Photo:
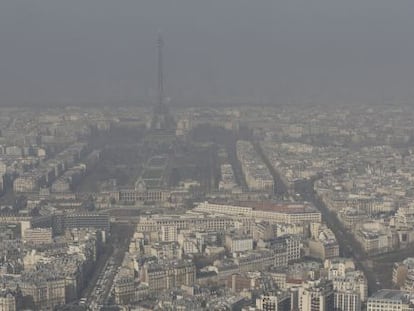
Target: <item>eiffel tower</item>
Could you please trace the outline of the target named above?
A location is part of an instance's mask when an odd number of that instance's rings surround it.
[[[163,47],[164,43],[161,34],[159,34],[157,42],[158,62],[158,86],[157,91],[158,95],[158,99],[153,109],[153,114],[151,122],[151,130],[159,132],[174,132],[176,127],[174,119],[170,113],[169,109],[165,102],[164,97],[164,84],[163,61]]]

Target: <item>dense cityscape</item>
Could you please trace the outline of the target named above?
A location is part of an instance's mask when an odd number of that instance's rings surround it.
[[[0,311],[414,311],[414,80],[413,1],[366,0],[262,1],[235,0],[173,1],[88,0],[82,1],[0,1]]]
[[[93,108],[1,108],[1,189],[1,310],[262,310],[305,311],[414,310],[414,186],[413,111],[410,106],[321,107],[317,106],[281,107],[253,107],[246,106],[211,108],[177,107],[171,109],[161,101],[154,108],[141,106]]]

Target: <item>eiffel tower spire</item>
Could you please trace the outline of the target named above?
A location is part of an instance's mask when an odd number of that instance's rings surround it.
[[[161,33],[159,31],[158,36],[157,44],[158,60],[158,65],[157,63],[158,69],[158,87],[157,92],[158,90],[158,103],[156,103],[160,106],[163,106],[164,102],[164,83],[163,62],[163,41]]]

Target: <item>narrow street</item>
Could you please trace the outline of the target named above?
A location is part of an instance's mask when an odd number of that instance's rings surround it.
[[[242,170],[241,165],[238,159],[237,158],[236,146],[236,142],[235,140],[231,140],[229,139],[227,146],[228,159],[233,169],[235,180],[236,182],[243,190],[248,191],[248,187],[244,176]]]
[[[252,144],[255,149],[257,153],[265,164],[270,172],[273,178],[275,185],[274,190],[274,194],[278,197],[282,198],[285,197],[289,197],[289,192],[285,184],[283,183],[281,178],[279,174],[275,169],[268,159],[265,155],[262,148],[258,142],[252,140]]]
[[[344,257],[351,257],[355,260],[356,266],[364,272],[368,282],[368,290],[370,294],[382,288],[381,284],[379,280],[371,266],[369,258],[362,249],[360,245],[355,239],[353,235],[342,225],[335,214],[328,210],[324,203],[316,196],[313,185],[314,181],[309,181],[303,181],[296,183],[295,188],[296,192],[300,194],[303,200],[313,203],[318,210],[322,213],[323,220],[336,236],[340,249],[340,255]]]
[[[94,274],[91,279],[92,286],[87,289],[85,297],[87,298],[87,305],[93,310],[99,310],[99,306],[104,305],[107,301],[110,294],[114,279],[118,268],[122,263],[125,253],[128,249],[130,238],[134,230],[134,225],[126,224],[112,223],[111,236],[108,242],[109,251],[105,253],[103,258],[98,261],[98,264]]]

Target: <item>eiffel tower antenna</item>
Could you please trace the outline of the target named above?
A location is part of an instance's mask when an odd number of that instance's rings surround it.
[[[158,58],[158,103],[156,103],[160,106],[163,106],[164,102],[164,83],[163,62],[163,57],[162,53],[163,45],[164,44],[162,36],[160,32],[158,34],[157,46]]]

